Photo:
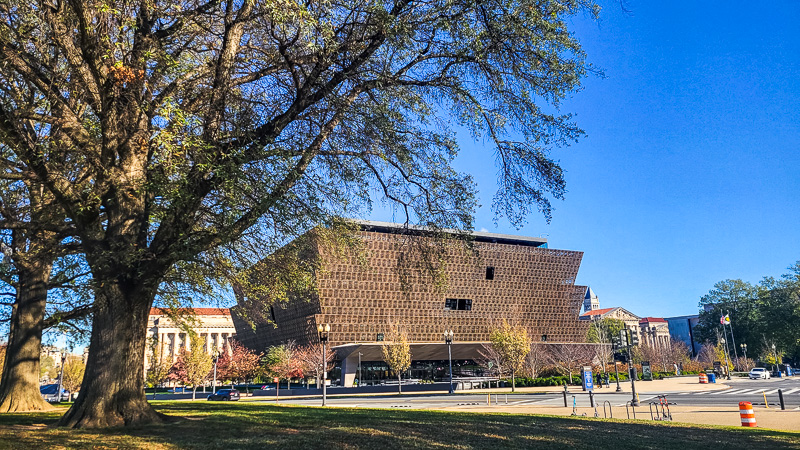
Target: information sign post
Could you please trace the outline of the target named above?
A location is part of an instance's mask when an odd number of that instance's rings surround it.
[[[583,385],[583,391],[593,391],[593,381],[592,366],[584,366],[582,371]]]

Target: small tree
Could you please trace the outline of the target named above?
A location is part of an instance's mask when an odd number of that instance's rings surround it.
[[[203,348],[204,342],[197,333],[193,331],[188,331],[191,352],[183,348],[179,358],[183,366],[180,380],[185,384],[191,384],[193,388],[193,392],[192,400],[194,401],[196,397],[197,384],[204,382],[207,378],[213,366],[212,356],[205,352]]]
[[[70,392],[70,397],[79,389],[83,379],[85,370],[85,364],[82,357],[74,356],[68,356],[64,366],[62,384],[63,388]]]
[[[527,333],[527,329],[519,325],[513,326],[504,319],[500,327],[494,328],[490,334],[490,343],[500,356],[505,366],[511,371],[512,385],[512,392],[515,392],[515,380],[516,372],[520,371],[524,366],[526,356],[530,353],[531,347],[531,341]]]
[[[586,344],[556,344],[551,347],[552,362],[559,370],[568,374],[569,378],[569,384],[572,384],[572,374],[579,371],[581,367],[593,357],[592,352]]]
[[[232,384],[235,381],[241,381],[254,376],[260,368],[260,363],[262,355],[247,348],[233,339],[229,339],[224,350],[221,355],[217,364],[217,371],[220,378],[231,380]]]
[[[489,374],[495,375],[498,379],[503,377],[507,371],[504,364],[501,354],[490,344],[481,344],[481,349],[478,350],[479,357],[476,361],[479,365],[487,370]]]
[[[296,357],[300,362],[303,373],[314,375],[317,381],[317,388],[320,388],[320,381],[324,372],[331,369],[335,356],[334,352],[327,352],[326,357],[326,361],[323,361],[322,348],[322,343],[317,343],[298,348],[296,352]]]
[[[148,385],[154,388],[153,395],[153,399],[156,400],[156,387],[167,380],[170,374],[170,370],[172,366],[172,362],[167,360],[163,354],[163,348],[157,344],[157,340],[152,340],[150,346],[150,350],[149,366],[146,372],[146,381]]]
[[[40,378],[44,379],[46,378],[48,382],[58,377],[58,368],[53,358],[49,356],[45,356],[40,358]]]
[[[386,336],[386,340],[382,344],[382,354],[384,362],[386,362],[391,372],[397,375],[398,381],[398,393],[402,393],[401,382],[402,373],[410,368],[411,362],[411,352],[407,334],[405,330],[401,329],[396,325],[389,323],[389,332]]]
[[[587,342],[592,343],[610,343],[613,337],[616,337],[620,335],[620,331],[626,329],[625,323],[621,320],[608,317],[601,320],[592,322],[587,332]]]
[[[303,377],[303,362],[294,341],[291,341],[277,346],[273,346],[268,349],[264,358],[265,364],[269,373],[273,374],[278,378],[287,380],[287,389],[290,389],[290,383],[292,378]]]
[[[536,343],[532,343],[530,351],[526,358],[526,365],[532,378],[536,378],[541,370],[543,368],[549,363],[550,359],[549,352],[546,344]]]

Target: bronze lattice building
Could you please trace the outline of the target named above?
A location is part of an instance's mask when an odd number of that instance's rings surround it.
[[[586,287],[574,285],[583,252],[549,249],[546,239],[478,232],[472,233],[472,248],[451,244],[444,252],[446,287],[434,287],[432,278],[411,271],[409,281],[402,284],[397,262],[417,253],[411,248],[427,239],[424,231],[384,222],[360,222],[361,260],[356,256],[333,258],[319,252],[308,257],[321,257],[325,262],[315,276],[316,292],[270,308],[269,317],[274,323],[256,324],[255,328],[237,315],[237,307],[232,310],[238,338],[246,345],[257,350],[292,340],[300,344],[317,341],[316,324],[330,324],[329,345],[336,350],[346,386],[352,383],[360,353],[361,361],[380,361],[380,346],[390,322],[401,326],[408,334],[412,347],[412,358],[416,361],[439,361],[447,359],[447,350],[441,334],[447,329],[454,330],[453,359],[475,359],[482,343],[488,342],[491,328],[503,319],[510,319],[527,327],[533,339],[549,342],[584,342],[588,323],[578,320]]]

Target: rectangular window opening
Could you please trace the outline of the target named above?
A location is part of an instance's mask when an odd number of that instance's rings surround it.
[[[494,280],[495,272],[495,268],[491,266],[487,267],[486,268],[486,274],[485,276],[486,280]]]
[[[457,299],[449,298],[445,300],[445,305],[444,309],[447,310],[467,310],[467,311],[471,310],[472,304],[472,299]]]

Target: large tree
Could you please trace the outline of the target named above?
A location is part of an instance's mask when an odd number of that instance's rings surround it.
[[[359,1],[346,3],[236,0],[219,1],[7,0],[0,8],[0,141],[14,156],[0,161],[0,166],[42,184],[60,206],[91,268],[94,293],[91,350],[80,395],[59,424],[78,427],[132,425],[164,420],[145,402],[141,366],[146,344],[145,321],[161,280],[175,264],[246,237],[273,247],[330,215],[362,212],[376,193],[400,208],[408,219],[430,225],[469,229],[475,202],[471,177],[456,172],[450,164],[457,152],[453,127],[462,126],[491,142],[500,175],[494,210],[518,226],[536,207],[549,217],[550,199],[563,197],[563,173],[547,152],[581,135],[568,116],[556,113],[561,99],[577,88],[588,67],[578,41],[568,29],[571,15],[598,11],[593,3],[520,0],[466,1]]]
[[[779,350],[794,359],[800,359],[800,344],[796,337],[800,332],[800,261],[788,268],[788,272],[779,277],[765,277],[756,285],[739,280],[726,280],[716,283],[711,291],[700,299],[701,308],[699,324],[693,329],[699,341],[716,344],[718,335],[723,335],[729,343],[729,350],[733,358],[744,356],[742,345],[747,345],[748,356],[769,355],[773,342]],[[720,322],[720,317],[729,315],[731,323],[723,328]],[[769,342],[768,351],[764,351],[765,342]],[[735,346],[730,338],[732,330]]]

